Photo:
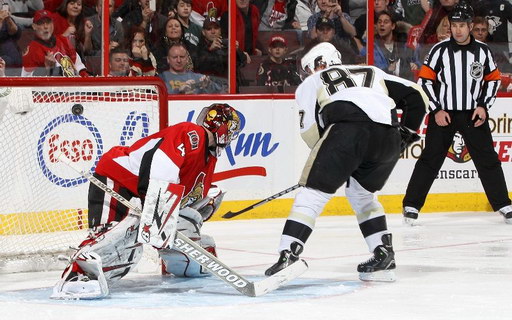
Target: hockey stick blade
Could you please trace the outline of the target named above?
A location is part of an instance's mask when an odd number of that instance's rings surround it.
[[[253,209],[264,204],[284,195],[300,187],[302,187],[298,184],[295,185],[284,190],[276,194],[269,197],[254,204],[239,211],[234,212],[230,211],[229,211],[222,216],[222,218],[227,219],[235,217],[243,213]]]
[[[270,292],[280,287],[303,274],[308,268],[306,261],[301,259],[288,267],[265,279],[254,283],[253,290],[254,297],[260,296]]]
[[[297,262],[266,279],[256,282],[249,281],[219,260],[218,258],[207,251],[198,244],[180,232],[176,230],[176,237],[173,245],[190,258],[202,266],[212,274],[231,286],[241,293],[247,296],[254,297],[263,295],[276,289],[299,276],[308,269],[305,261]],[[130,202],[113,190],[94,177],[91,173],[82,170],[68,158],[64,154],[60,153],[55,157],[88,180],[130,209],[131,213],[140,217],[142,213],[141,209]]]

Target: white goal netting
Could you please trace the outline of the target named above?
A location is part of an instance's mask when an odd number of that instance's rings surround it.
[[[26,82],[20,86],[13,82],[0,81],[0,272],[47,270],[62,267],[57,258],[59,254],[69,254],[69,247],[77,246],[84,238],[88,227],[87,200],[88,181],[56,160],[55,153],[62,152],[83,169],[93,171],[101,155],[114,145],[130,145],[133,141],[160,130],[161,113],[167,113],[167,101],[156,81],[144,83],[140,80],[120,83],[113,78],[95,78],[93,83],[67,78],[68,84],[47,79],[43,84]]]

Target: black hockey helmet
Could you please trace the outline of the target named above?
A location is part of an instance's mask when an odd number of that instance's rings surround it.
[[[466,22],[470,23],[473,21],[474,13],[472,7],[464,1],[461,0],[458,4],[456,4],[448,15],[448,18],[451,23],[451,21],[458,22]]]
[[[220,151],[218,148],[226,148],[231,142],[237,138],[241,129],[240,117],[235,109],[227,104],[215,103],[202,109],[197,118],[196,123],[204,127],[214,134],[217,146],[217,154],[220,155]]]

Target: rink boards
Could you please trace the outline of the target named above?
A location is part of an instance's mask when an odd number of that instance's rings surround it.
[[[214,102],[228,103],[240,111],[242,122],[242,130],[239,138],[226,149],[219,161],[214,179],[217,184],[228,191],[218,214],[212,219],[221,220],[220,215],[229,210],[236,211],[296,184],[298,180],[303,166],[309,154],[309,150],[300,138],[299,129],[300,118],[297,106],[291,98],[276,97],[270,98],[261,98],[257,96],[244,97],[238,96],[181,97],[172,96],[169,100],[169,122],[173,124],[184,121],[194,121],[198,111]],[[455,141],[450,151],[438,177],[435,181],[423,212],[472,211],[491,211],[484,194],[476,170],[464,145],[459,141]],[[423,138],[406,150],[385,187],[380,193],[380,199],[388,213],[401,212],[401,201],[414,165],[424,146]],[[496,144],[496,150],[502,162],[507,181],[512,175],[512,119],[506,112],[512,98],[499,98],[490,111],[490,123]],[[44,203],[37,204],[47,210],[43,214],[76,207],[84,216],[86,212],[85,196],[87,192],[87,183],[76,177],[71,177],[67,171],[66,176],[61,178],[80,182],[67,185],[46,180],[44,186],[52,193],[65,195],[66,208],[54,208],[44,207]],[[295,191],[260,207],[240,215],[240,218],[265,218],[286,216],[292,203]],[[351,214],[352,210],[343,196],[344,192],[342,187],[334,199],[325,207],[324,215]],[[0,235],[6,215],[25,214],[25,219],[37,219],[38,210],[4,210],[0,206]],[[36,144],[23,144],[21,148],[39,148],[43,153],[32,150],[50,164],[50,155],[43,150],[51,150],[51,146],[36,146]],[[87,130],[74,129],[76,135],[73,140],[88,141],[94,144],[99,140],[86,136],[92,134]],[[123,132],[126,122],[109,123],[109,132]],[[95,134],[107,138],[100,125],[95,125],[95,119],[89,119],[98,130]],[[44,176],[57,177],[60,169],[56,168],[54,172],[40,172]],[[9,174],[20,174],[10,171],[1,173],[3,179],[7,179]],[[35,128],[34,136],[40,140],[42,133]],[[157,124],[149,124],[150,132],[157,130]],[[424,138],[426,122],[420,128],[420,133]],[[134,141],[137,137],[132,134],[129,140]],[[84,161],[84,168],[92,167]],[[5,157],[1,157],[0,162],[9,160]],[[142,130],[134,130],[135,135]],[[509,180],[509,192],[512,187]],[[79,165],[81,160],[77,159]]]

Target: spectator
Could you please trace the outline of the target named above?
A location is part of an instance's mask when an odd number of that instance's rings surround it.
[[[236,41],[238,41],[239,47],[241,50],[249,55],[262,55],[262,51],[257,48],[258,30],[260,19],[260,13],[258,9],[255,5],[251,4],[249,0],[236,0],[237,9],[236,24]],[[224,36],[228,35],[228,20],[229,22],[228,12],[226,12],[222,15],[221,22],[221,28]]]
[[[21,30],[12,17],[9,10],[6,5],[5,7],[0,7],[0,30],[0,57],[3,59],[4,67],[8,69],[7,74],[11,76],[18,76],[21,65],[21,55],[17,43],[21,36]]]
[[[102,27],[101,23],[102,11],[102,4],[105,0],[97,0],[96,7],[97,14],[86,18],[85,29],[92,28],[92,32],[85,32],[84,39],[79,45],[84,55],[89,56],[99,56],[102,49]],[[124,38],[124,30],[121,22],[111,17],[114,11],[114,0],[109,0],[109,15],[110,13],[109,22],[109,38],[110,42],[109,49],[111,50],[123,44]]]
[[[27,52],[22,58],[22,76],[68,76],[88,76],[87,71],[79,56],[67,38],[61,35],[54,35],[54,30],[53,17],[52,13],[46,10],[40,10],[35,12],[33,20],[33,27],[36,39],[32,40],[28,46]]]
[[[364,62],[364,59],[359,59],[358,52],[350,45],[354,42],[348,42],[343,39],[336,37],[335,32],[335,27],[333,21],[327,18],[323,17],[317,21],[316,27],[317,33],[317,38],[313,40],[305,46],[304,52],[308,52],[310,48],[321,42],[328,42],[334,45],[336,49],[340,52],[342,56],[342,60],[343,64],[356,64],[360,62]]]
[[[476,16],[473,20],[473,25],[472,34],[476,40],[486,43],[488,38],[489,32],[489,26],[488,21],[484,18],[480,16]]]
[[[192,11],[192,0],[178,0],[176,8],[176,17],[181,24],[184,32],[184,36],[185,40],[195,47],[199,44],[199,39],[201,35],[201,27],[190,20],[190,16]]]
[[[284,86],[295,86],[300,84],[300,79],[297,70],[297,64],[295,59],[285,58],[287,53],[287,44],[286,39],[278,35],[271,37],[268,46],[268,50],[269,56],[260,65],[256,78],[257,85],[262,86],[269,86],[278,87],[280,92],[284,92]]]
[[[356,30],[352,23],[350,16],[345,12],[343,12],[341,5],[335,0],[334,3],[330,0],[319,0],[317,1],[320,11],[314,14],[309,18],[307,23],[309,32],[312,39],[316,39],[317,35],[315,26],[318,19],[322,17],[326,17],[333,21],[335,26],[336,36],[343,38],[353,38],[356,34]]]
[[[367,13],[367,0],[349,0],[349,10],[352,21],[354,21],[359,17],[362,15]]]
[[[481,0],[475,4],[475,15],[484,17],[488,20],[490,41],[503,44],[503,47],[508,46],[509,34],[508,27],[508,23],[512,23],[512,4],[507,0]]]
[[[122,22],[124,28],[125,34],[129,33],[132,27],[135,26],[142,27],[149,36],[150,43],[155,43],[164,32],[165,25],[167,20],[167,17],[158,12],[152,10],[149,6],[150,0],[139,0],[136,4],[132,4],[131,10],[125,15]],[[120,13],[117,11],[114,16]]]
[[[261,19],[258,27],[259,31],[279,31],[284,29],[285,23],[288,17],[287,6],[288,0],[258,0],[253,2],[258,8],[261,15]]]
[[[357,44],[359,51],[365,46],[366,40],[367,18],[367,14],[365,13],[358,17],[354,22],[354,26],[356,30],[356,35],[354,38]],[[377,22],[377,15],[384,11],[388,11],[390,0],[375,0],[374,7],[374,24],[378,23]]]
[[[178,43],[182,43],[186,46],[187,50],[187,60],[186,69],[190,71],[194,69],[193,66],[193,60],[191,54],[195,55],[197,48],[193,46],[189,43],[185,41],[184,36],[184,31],[182,26],[179,20],[174,17],[169,17],[165,25],[165,32],[159,39],[152,51],[156,57],[157,63],[157,72],[160,73],[169,69],[168,59],[168,55],[169,49],[172,45]]]
[[[156,68],[157,64],[154,55],[149,51],[146,35],[144,31],[141,27],[134,27],[128,41],[131,47],[131,53],[129,62],[129,66],[133,75],[138,76],[154,76],[156,73]]]
[[[17,0],[3,0],[3,3],[8,5],[11,16],[18,26],[25,28],[30,28],[33,22],[33,12],[44,8],[44,4],[42,0],[25,0],[21,1]]]
[[[119,47],[117,47],[110,51],[109,56],[109,64],[110,68],[109,76],[134,76],[134,75],[130,67],[128,51]]]
[[[407,34],[412,26],[420,25],[425,17],[425,13],[431,9],[429,0],[412,1],[408,0],[396,0],[393,6],[395,11],[400,15],[401,25],[401,31]]]
[[[437,28],[440,24],[441,20],[446,16],[459,1],[460,0],[434,0],[432,8],[432,15],[424,30],[419,42],[422,43],[426,43],[426,40],[432,37],[437,32]]]
[[[439,42],[450,38],[451,36],[450,23],[448,19],[448,16],[446,16],[441,19],[436,29],[436,33],[431,35],[430,37],[425,40],[425,44],[435,44]]]
[[[64,0],[57,9],[57,13],[54,16],[54,33],[57,35],[62,35],[68,38],[73,46],[77,49],[77,42],[83,42],[86,32],[89,33],[93,30],[90,24],[88,24],[88,30],[85,30],[85,21],[82,4],[82,0]]]
[[[295,10],[294,20],[298,23],[299,27],[296,29],[300,29],[307,32],[308,28],[307,21],[314,13],[320,11],[317,4],[317,0],[298,0]],[[366,9],[366,4],[365,7]]]
[[[202,26],[206,17],[213,17],[219,19],[224,13],[228,11],[228,0],[193,0],[192,3],[192,9],[191,20],[198,25]]]
[[[223,77],[227,79],[228,67],[228,48],[227,39],[222,40],[220,24],[219,20],[213,17],[209,17],[204,20],[202,32],[202,37],[197,50],[197,57],[195,63],[195,71],[203,74]],[[236,53],[240,52],[238,49]]]
[[[186,70],[187,58],[187,50],[184,44],[180,43],[172,44],[168,53],[168,62],[170,67],[168,71],[165,71],[159,75],[166,84],[169,94],[190,94],[213,93],[221,93],[221,87],[212,81],[208,76],[192,72]]]
[[[419,69],[420,63],[416,51],[406,47],[405,44],[394,41],[394,31],[396,27],[396,22],[391,14],[386,11],[379,13],[377,20],[377,26],[374,47],[374,65],[388,73],[410,80],[414,80],[414,73]],[[364,48],[361,53],[362,57],[366,55],[366,48]]]

